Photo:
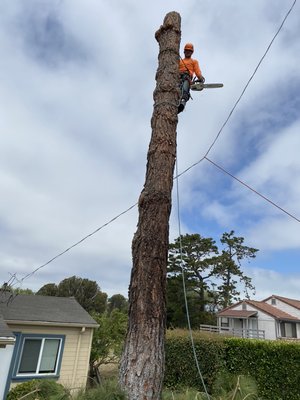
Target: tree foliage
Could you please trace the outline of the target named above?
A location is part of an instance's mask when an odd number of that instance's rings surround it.
[[[126,314],[114,308],[111,313],[93,314],[93,317],[100,326],[94,331],[91,354],[90,357],[90,369],[93,376],[93,371],[98,370],[100,365],[118,361],[120,357],[125,337],[127,326],[127,322],[128,318]]]
[[[215,270],[217,261],[218,249],[213,238],[205,238],[198,234],[187,234],[176,239],[174,243],[169,246],[168,277],[174,277],[182,276],[182,272],[184,273],[187,290],[192,290],[199,298],[200,311],[205,311],[205,302],[206,292],[209,287],[209,281],[215,274]]]
[[[88,312],[103,313],[106,309],[107,298],[107,294],[101,291],[100,288],[96,282],[88,279],[73,276],[62,280],[57,286],[53,283],[45,284],[36,294],[43,295],[63,297],[74,297],[83,308]]]
[[[108,299],[107,309],[108,313],[110,313],[114,310],[118,310],[122,312],[127,313],[128,309],[128,301],[123,295],[119,294],[115,294]]]
[[[251,282],[251,279],[243,273],[241,269],[242,265],[242,261],[251,259],[256,257],[257,249],[243,245],[245,238],[234,236],[234,230],[229,233],[224,233],[220,240],[223,246],[222,252],[216,273],[221,280],[222,283],[218,286],[219,298],[219,303],[221,306],[226,307],[234,301],[238,300],[240,295],[237,285],[240,283],[244,286],[244,293],[247,299],[249,296],[249,291],[255,292],[255,288]]]
[[[234,231],[224,233],[220,239],[221,249],[212,238],[205,238],[198,234],[187,234],[177,238],[169,247],[167,287],[167,306],[168,326],[186,327],[186,316],[182,277],[184,277],[185,287],[190,317],[193,327],[202,323],[213,323],[212,313],[220,307],[225,307],[239,299],[241,286],[246,297],[249,298],[249,291],[254,291],[254,287],[251,282],[251,278],[245,275],[241,268],[244,261],[255,257],[258,250],[244,245],[244,237],[234,236]]]
[[[38,295],[49,296],[58,296],[58,286],[54,283],[49,283],[47,284],[46,284],[38,290],[36,294]]]

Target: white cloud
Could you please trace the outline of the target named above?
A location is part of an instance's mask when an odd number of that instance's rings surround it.
[[[154,36],[167,12],[177,10],[182,15],[182,42],[193,41],[204,75],[208,82],[224,82],[224,88],[194,94],[185,112],[180,115],[178,127],[178,154],[179,172],[201,159],[211,144],[287,10],[279,0],[273,1],[271,10],[268,1],[256,1],[239,6],[233,1],[172,1],[145,3],[128,0],[121,3],[89,1],[27,1],[25,10],[23,3],[4,0],[0,6],[0,103],[2,114],[0,121],[0,187],[1,281],[8,280],[9,273],[26,274],[136,202],[144,182],[147,149],[151,133],[150,121],[152,110],[158,49]],[[210,153],[211,158],[226,167],[238,171],[242,178],[295,213],[299,210],[297,199],[300,186],[298,176],[299,119],[296,115],[299,78],[299,29],[296,7],[235,112]],[[278,212],[218,172],[203,161],[180,178],[181,229],[183,233],[196,229],[201,233],[215,228],[229,230],[235,225],[248,232],[250,239],[259,238],[258,247],[268,249],[299,248],[297,225],[293,222],[286,222]],[[77,274],[96,279],[103,290],[127,293],[131,263],[131,242],[137,221],[137,208],[119,219],[24,282],[36,289],[43,284]],[[174,193],[174,206],[170,227],[170,238],[178,236]],[[292,109],[280,114],[282,93]]]
[[[252,282],[256,288],[255,300],[262,300],[268,297],[273,294],[294,299],[299,299],[299,291],[300,277],[299,273],[286,273],[286,274],[262,268],[256,268],[246,271],[252,279]]]

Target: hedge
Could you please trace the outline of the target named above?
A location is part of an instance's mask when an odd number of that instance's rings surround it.
[[[211,391],[212,385],[218,373],[227,372],[237,375],[241,374],[253,376],[257,382],[260,398],[264,400],[300,400],[300,343],[292,342],[258,340],[223,337],[215,334],[204,334],[198,331],[193,331],[195,350],[202,374],[208,390]],[[167,331],[166,344],[166,359],[165,386],[174,389],[182,387],[192,387],[203,392],[203,387],[197,369],[193,354],[190,337],[188,331],[182,330]]]
[[[263,399],[272,400],[300,400],[300,344],[295,342],[273,341],[268,341],[245,339],[229,338],[225,340],[226,348],[225,361],[227,370],[237,374],[249,374],[254,377],[258,385],[259,394]]]
[[[166,356],[164,386],[171,389],[190,388],[195,388],[203,392],[203,386],[199,376],[198,370],[195,361],[192,347],[190,337],[187,331],[183,330],[174,330],[169,332],[168,330],[165,345]],[[195,349],[201,372],[208,390],[210,390],[218,372],[224,367],[225,344],[223,338],[216,335],[204,335],[199,332],[193,332]]]

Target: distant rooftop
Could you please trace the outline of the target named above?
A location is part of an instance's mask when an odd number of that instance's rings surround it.
[[[283,302],[292,306],[300,310],[300,300],[292,299],[280,296],[274,295],[273,295],[263,300],[264,302],[272,298],[275,298],[282,301]]]

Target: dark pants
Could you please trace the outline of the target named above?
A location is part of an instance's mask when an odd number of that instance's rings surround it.
[[[189,74],[187,73],[181,73],[180,76],[180,85],[181,95],[180,100],[183,99],[186,101],[188,101],[190,97],[190,85],[191,79]]]

